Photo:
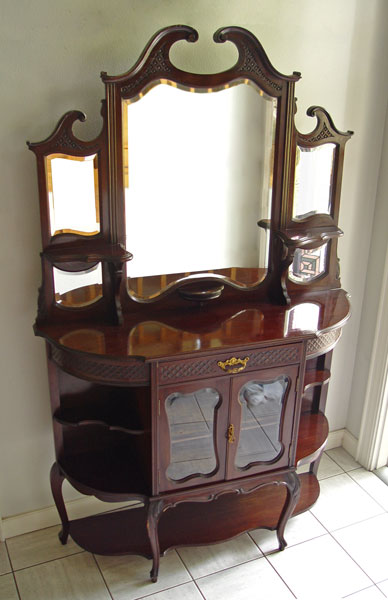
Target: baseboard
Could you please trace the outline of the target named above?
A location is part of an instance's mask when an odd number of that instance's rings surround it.
[[[56,507],[54,505],[49,507],[4,518],[2,521],[2,534],[5,539],[37,530],[61,524]],[[138,502],[104,503],[91,496],[86,496],[78,499],[66,502],[66,506],[70,520],[76,519],[108,511],[116,510],[136,504]]]
[[[46,508],[8,517],[3,519],[1,524],[0,531],[4,539],[60,524],[58,513],[54,505]],[[119,509],[136,503],[130,502],[108,504],[102,502],[90,496],[89,496],[66,502],[66,506],[70,519],[75,519],[99,513]],[[329,432],[326,448],[327,450],[342,446],[354,457],[357,446],[357,441],[352,434],[345,429]]]
[[[342,443],[343,448],[354,458],[356,457],[357,450],[358,444],[358,439],[351,433],[346,429],[345,428]]]
[[[325,448],[327,450],[342,446],[343,444],[343,440],[346,429],[341,429],[339,430],[331,431],[330,430]]]

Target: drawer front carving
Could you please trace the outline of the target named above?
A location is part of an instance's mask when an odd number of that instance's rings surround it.
[[[302,344],[291,344],[276,347],[242,351],[238,352],[232,351],[228,354],[214,355],[199,359],[191,359],[176,361],[170,361],[160,362],[158,370],[159,384],[162,385],[177,381],[183,381],[195,378],[196,379],[204,377],[230,375],[233,371],[233,366],[237,365],[238,370],[242,366],[245,371],[248,371],[280,365],[297,363],[301,360]]]

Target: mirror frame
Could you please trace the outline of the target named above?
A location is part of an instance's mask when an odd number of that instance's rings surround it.
[[[344,147],[352,132],[342,133],[337,130],[327,112],[319,107],[309,108],[308,115],[317,117],[317,125],[309,135],[297,132],[294,121],[296,109],[295,84],[300,78],[299,72],[284,76],[273,67],[260,43],[252,33],[240,27],[224,27],[214,34],[215,43],[233,42],[238,52],[237,62],[225,71],[209,74],[198,74],[177,69],[170,60],[170,47],[178,41],[196,42],[199,34],[190,26],[176,25],[161,30],[155,34],[133,67],[123,74],[111,76],[104,72],[100,75],[106,89],[106,98],[102,103],[103,127],[97,139],[86,142],[77,138],[72,130],[75,120],[85,121],[85,115],[79,111],[70,111],[64,115],[51,135],[42,142],[26,143],[37,156],[42,234],[42,265],[43,277],[39,295],[37,324],[63,319],[65,313],[67,320],[101,320],[116,324],[121,322],[123,313],[152,315],[150,304],[155,303],[154,311],[188,308],[188,301],[179,294],[179,287],[186,284],[181,281],[156,298],[142,302],[130,298],[127,291],[125,263],[133,257],[125,248],[125,226],[122,112],[123,100],[137,97],[162,80],[168,80],[178,87],[200,91],[219,90],[240,82],[251,83],[268,96],[277,99],[277,113],[273,170],[272,209],[270,221],[261,221],[257,224],[270,232],[267,276],[263,281],[247,289],[236,289],[227,283],[221,294],[208,296],[212,303],[245,302],[269,302],[280,305],[290,303],[289,293],[302,292],[307,286],[289,280],[287,272],[297,248],[316,248],[328,242],[329,248],[326,272],[308,284],[310,290],[340,288],[336,240],[342,233],[338,227],[339,198],[343,166]],[[46,158],[52,154],[75,156],[97,155],[101,230],[97,235],[87,236],[66,233],[51,236],[50,229]],[[312,147],[329,142],[336,144],[331,196],[331,215],[312,215],[301,221],[292,220],[296,146]],[[56,306],[52,266],[75,272],[89,268],[98,262],[102,264],[102,298],[91,305],[75,309]],[[211,275],[197,278],[200,285],[210,284]],[[207,299],[197,295],[194,301],[200,305]]]

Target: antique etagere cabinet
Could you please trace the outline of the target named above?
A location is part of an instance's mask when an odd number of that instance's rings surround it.
[[[51,473],[52,492],[62,522],[61,541],[65,545],[69,534],[83,548],[101,554],[138,554],[152,559],[151,579],[156,582],[160,556],[170,548],[219,542],[259,527],[276,530],[280,550],[287,546],[284,535],[287,519],[310,508],[320,494],[316,471],[329,431],[324,413],[332,350],[350,313],[347,296],[340,286],[337,252],[339,200],[345,145],[352,132],[340,133],[323,107],[312,107],[307,113],[317,119],[311,134],[298,133],[294,121],[296,106],[294,87],[301,74],[283,75],[274,69],[257,39],[243,28],[227,27],[214,33],[215,43],[233,42],[239,54],[235,65],[222,73],[198,74],[179,70],[170,59],[170,47],[178,41],[196,42],[198,35],[191,27],[178,25],[161,30],[154,36],[133,68],[119,76],[101,75],[107,92],[102,105],[103,128],[94,141],[78,140],[72,129],[75,121],[86,119],[80,111],[67,112],[47,140],[27,144],[37,157],[42,231],[42,277],[35,333],[46,340],[56,457]],[[69,521],[61,492],[64,478],[81,494],[92,495],[110,504],[111,510],[95,516]],[[129,501],[129,508],[115,512],[115,502]],[[307,463],[310,469],[298,476],[296,468]]]

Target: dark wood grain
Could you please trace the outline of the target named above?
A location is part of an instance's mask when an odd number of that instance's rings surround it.
[[[345,146],[352,132],[339,132],[325,109],[313,106],[307,113],[317,120],[312,133],[300,134],[295,127],[295,86],[301,74],[283,75],[274,68],[257,38],[241,27],[225,27],[214,34],[215,43],[231,42],[237,48],[237,61],[223,72],[208,74],[192,73],[176,68],[170,57],[171,48],[180,41],[195,43],[199,35],[191,26],[177,25],[157,31],[133,67],[121,75],[101,74],[107,94],[101,109],[103,125],[99,136],[87,142],[73,134],[73,124],[86,118],[82,111],[68,111],[45,141],[28,144],[37,159],[42,237],[42,279],[34,333],[46,340],[56,459],[51,474],[52,491],[63,525],[61,541],[66,544],[68,531],[81,547],[100,554],[139,554],[153,559],[151,578],[156,581],[160,555],[170,548],[219,542],[259,527],[276,529],[280,548],[285,548],[284,529],[291,512],[296,515],[310,508],[320,494],[316,473],[329,430],[324,414],[332,351],[351,312],[347,294],[341,289],[337,252],[339,203]],[[249,83],[276,104],[271,181],[271,215],[257,224],[268,232],[268,265],[260,268],[231,268],[128,278],[125,264],[133,258],[127,247],[123,155],[123,113],[129,101],[136,101],[161,81],[194,93],[215,92],[240,83]],[[97,231],[88,236],[68,229],[53,235],[50,220],[52,187],[47,174],[47,161],[56,154],[70,158],[94,156]],[[205,438],[213,443],[217,466],[210,472],[195,472],[174,481],[168,476],[173,441],[165,400],[178,392],[184,399],[204,390],[217,390],[219,400],[212,417],[197,421],[208,428],[202,438],[190,439],[188,421],[179,421],[175,440],[198,444]],[[265,427],[276,427],[275,452],[267,462],[261,459],[237,469],[235,460],[243,422],[239,397],[242,383],[287,377],[285,401]],[[307,213],[299,219],[292,217],[297,147],[312,149],[327,143],[334,144],[328,215]],[[62,491],[64,478],[81,493],[109,502],[138,500],[142,506],[68,522]],[[327,249],[324,273],[302,286],[288,277],[295,250],[317,248],[325,244]],[[54,284],[54,267],[75,274],[100,264],[103,282],[59,293]],[[296,478],[295,464],[310,463],[310,472]],[[276,397],[254,398],[272,410]],[[317,306],[316,323],[312,323],[307,305]],[[166,156],[169,178],[174,180],[174,168]],[[224,367],[244,364],[244,374]],[[141,230],[147,235],[147,223],[136,223]],[[160,251],[149,242],[149,254]],[[183,209],[187,189],[182,185]]]
[[[172,547],[202,545],[224,541],[245,532],[261,527],[272,529],[276,528],[285,500],[286,492],[283,487],[281,494],[277,493],[278,488],[268,487],[246,496],[226,495],[214,502],[201,504],[199,511],[197,503],[184,503],[173,509],[168,510],[162,515],[159,525],[159,537],[161,554]],[[141,507],[125,511],[121,510],[70,522],[70,535],[83,549],[99,554],[113,555],[122,554],[138,554],[151,558],[152,554],[146,534],[147,508]],[[309,509],[318,500],[319,488],[316,477],[311,474],[304,474],[299,476],[301,487],[300,497],[293,515],[299,514]]]

